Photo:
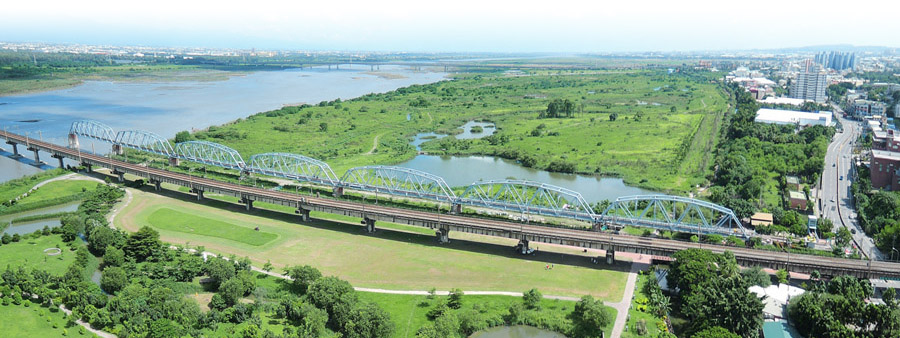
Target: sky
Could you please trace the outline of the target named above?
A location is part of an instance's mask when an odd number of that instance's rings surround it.
[[[724,1],[690,0],[608,0],[575,1],[571,0],[515,1],[470,0],[436,1],[422,0],[334,1],[279,1],[259,0],[238,2],[197,0],[112,1],[100,0],[7,1],[0,12],[0,41],[257,49],[439,52],[554,52],[559,53],[655,51],[688,51],[766,49],[838,44],[900,47],[900,4],[891,0],[859,0],[831,5],[827,1],[789,0]]]

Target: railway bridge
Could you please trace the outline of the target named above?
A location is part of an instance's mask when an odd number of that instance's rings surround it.
[[[596,227],[574,228],[471,217],[460,215],[366,204],[342,199],[317,198],[224,182],[117,160],[58,145],[31,139],[20,135],[5,132],[0,134],[18,155],[17,145],[24,145],[35,154],[35,160],[39,162],[38,152],[45,152],[58,159],[68,158],[86,166],[108,168],[122,180],[125,173],[143,178],[158,188],[164,183],[187,187],[201,200],[204,193],[214,193],[236,197],[249,208],[257,201],[293,207],[301,220],[309,220],[309,211],[318,211],[360,218],[369,231],[374,231],[376,222],[381,221],[425,227],[435,229],[441,239],[446,240],[449,231],[455,231],[518,239],[525,249],[530,242],[550,243],[605,250],[609,253],[630,252],[659,256],[669,256],[680,250],[696,247],[701,244],[656,238],[648,238],[614,234],[600,231]],[[703,248],[718,252],[731,251],[741,265],[755,265],[804,273],[818,271],[825,275],[849,274],[862,278],[900,278],[900,264],[880,261],[867,261],[756,250],[747,248],[702,244]],[[692,200],[669,197],[642,198],[635,197],[613,202],[595,225],[623,222],[645,222],[651,226],[669,227],[690,218],[699,219],[699,228],[706,225],[719,226],[733,221],[726,210],[720,210],[726,216],[709,219],[709,206],[699,205]],[[488,182],[470,187],[454,201],[499,208],[534,207],[536,213],[551,213],[561,216],[583,217],[593,212],[581,207],[570,207],[567,202],[553,207],[544,202],[532,202],[540,199],[535,194],[549,198],[569,191],[559,191],[538,185],[506,182]],[[398,193],[419,193],[422,197],[443,189],[420,180],[418,185],[408,183],[414,181],[399,180],[406,183],[391,186]],[[219,149],[218,161],[230,161],[233,154],[225,149]],[[486,205],[508,199],[519,195],[518,204],[509,202],[492,206]],[[325,171],[318,171],[320,180],[327,181],[336,179]],[[176,153],[189,150],[159,145],[160,149]],[[357,184],[374,183],[363,178],[356,180]],[[254,168],[252,163],[239,168]],[[385,184],[376,184],[381,189],[387,189]],[[143,143],[148,148],[154,141]],[[369,174],[378,168],[368,168]],[[203,157],[212,163],[212,157]],[[335,187],[351,187],[343,184]]]

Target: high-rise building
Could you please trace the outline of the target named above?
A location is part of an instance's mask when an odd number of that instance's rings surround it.
[[[827,81],[825,72],[811,71],[808,70],[800,72],[795,80],[793,81],[790,93],[791,97],[794,98],[814,101],[818,103],[824,103],[826,98],[826,93]]]
[[[849,52],[838,52],[834,51],[832,52],[821,52],[816,54],[815,61],[824,67],[839,71],[849,69],[855,69],[857,62],[855,55],[855,53]]]

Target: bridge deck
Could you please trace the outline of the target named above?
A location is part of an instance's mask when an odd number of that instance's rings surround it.
[[[10,133],[0,133],[0,136],[14,143],[24,144],[58,156],[63,156],[80,162],[142,177],[154,182],[164,182],[192,188],[196,190],[233,196],[247,200],[258,201],[344,215],[426,227],[434,229],[447,228],[451,230],[541,242],[661,256],[668,256],[680,250],[697,247],[699,244],[656,238],[647,238],[612,234],[603,232],[517,223],[508,221],[485,219],[423,211],[380,206],[333,199],[316,198],[217,181],[115,160],[44,142],[34,140]],[[826,275],[850,274],[862,278],[900,278],[900,264],[880,261],[868,261],[785,253],[705,244],[701,247],[717,252],[732,251],[741,265],[758,265],[774,269],[785,268],[791,271],[808,273],[816,270]]]

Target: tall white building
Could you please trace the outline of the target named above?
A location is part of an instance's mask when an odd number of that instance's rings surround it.
[[[819,103],[824,103],[826,99],[826,91],[827,83],[826,74],[823,72],[817,72],[800,72],[792,85],[790,94],[792,98],[810,100]]]

